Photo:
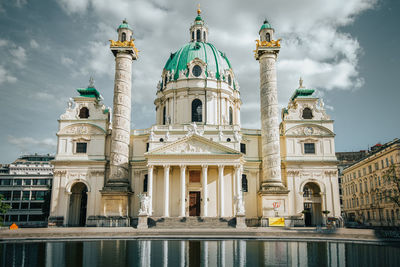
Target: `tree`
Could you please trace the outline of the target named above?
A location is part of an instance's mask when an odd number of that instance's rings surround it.
[[[400,168],[393,164],[392,164],[388,170],[384,173],[382,177],[386,186],[385,186],[379,190],[382,194],[382,198],[388,199],[389,201],[393,203],[398,207],[400,207],[400,177],[399,172],[400,174]]]
[[[0,214],[3,215],[10,209],[10,205],[8,204],[3,202],[4,199],[3,195],[0,194]],[[0,225],[2,225],[3,218],[4,217],[0,216]]]

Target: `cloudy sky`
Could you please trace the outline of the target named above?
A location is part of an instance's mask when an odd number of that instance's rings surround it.
[[[364,149],[378,142],[387,142],[399,136],[400,60],[398,27],[400,23],[400,3],[395,0],[249,0],[245,1],[173,0],[0,0],[0,163],[8,163],[23,153],[55,153],[56,143],[57,120],[65,109],[69,98],[77,95],[76,88],[86,87],[90,76],[94,75],[96,88],[103,94],[105,105],[112,106],[114,60],[108,46],[108,39],[116,39],[116,28],[125,17],[133,27],[136,46],[140,49],[139,59],[133,66],[132,128],[148,128],[155,120],[155,110],[153,102],[162,69],[171,52],[175,51],[189,40],[189,27],[196,15],[196,7],[199,2],[203,11],[202,15],[209,27],[209,41],[226,54],[230,60],[241,87],[242,104],[242,126],[248,128],[259,128],[259,66],[253,55],[259,28],[266,17],[274,27],[277,36],[283,39],[278,66],[278,90],[280,106],[284,106],[298,84],[299,76],[303,77],[306,87],[316,88],[325,101],[328,112],[335,121],[336,151],[353,151]]]

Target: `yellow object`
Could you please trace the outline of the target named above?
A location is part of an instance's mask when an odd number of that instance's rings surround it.
[[[198,7],[197,12],[199,16],[201,13],[200,4],[198,4]]]
[[[110,47],[132,47],[136,53],[137,54],[139,52],[135,46],[134,42],[132,41],[134,40],[127,41],[129,40],[125,41],[119,41],[109,40],[110,42]]]
[[[14,222],[9,228],[10,230],[14,230],[18,229],[18,227]]]
[[[285,226],[285,222],[284,218],[269,218],[269,226],[274,226],[272,227],[279,226]]]
[[[256,50],[252,51],[255,52],[257,54],[259,48],[279,48],[282,46],[280,45],[281,39],[277,39],[279,40],[271,40],[270,42],[266,41],[255,40],[256,42]]]

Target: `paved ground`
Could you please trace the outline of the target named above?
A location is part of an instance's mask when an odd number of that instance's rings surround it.
[[[400,238],[379,238],[374,230],[364,229],[349,229],[341,228],[334,231],[325,229],[309,228],[255,228],[237,229],[233,228],[219,229],[159,229],[153,228],[142,230],[129,227],[119,227],[115,228],[105,227],[70,227],[60,227],[58,228],[23,228],[15,230],[11,230],[4,228],[0,229],[0,241],[28,241],[51,240],[73,240],[108,239],[251,239],[274,240],[324,240],[351,242],[373,243],[382,242],[395,242],[400,244]]]

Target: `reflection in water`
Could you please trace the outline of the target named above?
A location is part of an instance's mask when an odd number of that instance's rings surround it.
[[[0,243],[0,266],[8,267],[15,266],[54,266],[58,267],[69,266],[193,266],[400,266],[400,247],[328,242],[289,242],[242,240],[183,240],[102,240],[104,241],[64,242],[13,243]]]

